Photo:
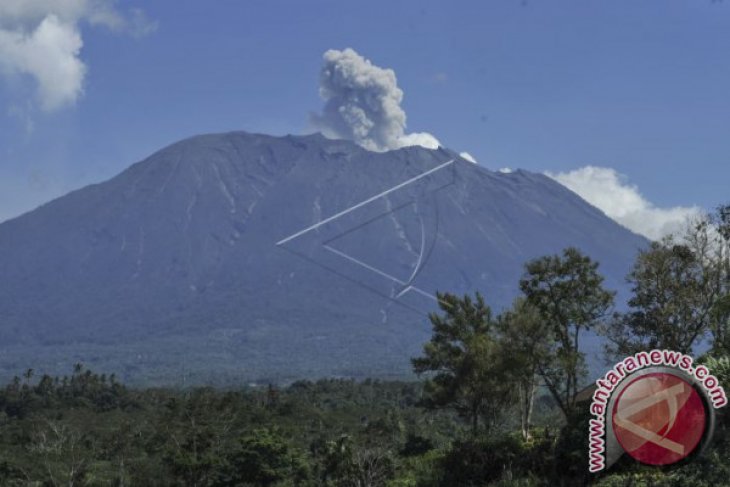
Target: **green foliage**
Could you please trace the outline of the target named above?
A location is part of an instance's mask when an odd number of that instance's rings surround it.
[[[335,487],[356,487],[369,485],[376,486],[383,486],[395,476],[395,459],[388,449],[380,447],[371,447],[355,444],[350,436],[343,435],[336,440],[327,443],[323,474],[321,478],[323,485]]]
[[[230,459],[230,473],[225,476],[225,483],[237,485],[246,483],[268,487],[288,480],[294,485],[300,485],[305,483],[309,476],[308,467],[302,455],[290,446],[292,445],[275,430],[267,429],[258,429],[242,438],[236,448],[226,454]]]
[[[594,327],[605,315],[613,303],[614,293],[603,289],[603,278],[598,271],[598,264],[574,248],[567,248],[559,255],[547,256],[530,261],[525,265],[525,274],[520,281],[520,287],[528,303],[537,310],[550,332],[550,348],[538,367],[540,375],[562,411],[568,418],[573,413],[580,382],[585,374],[585,356],[580,350],[580,334]]]
[[[100,394],[101,386],[78,389],[95,392],[93,397],[111,397],[118,406],[109,410],[107,399],[100,402],[67,395],[63,387],[70,387],[72,379],[51,379],[52,387],[42,378],[13,381],[0,391],[0,403],[11,408],[0,411],[0,485],[85,485],[365,487],[568,486],[594,482],[598,485],[723,485],[730,473],[726,460],[730,455],[730,425],[724,415],[719,416],[715,441],[703,456],[679,467],[660,471],[625,462],[598,477],[588,478],[586,464],[586,407],[568,423],[557,424],[539,407],[536,422],[550,427],[534,427],[532,437],[526,442],[518,430],[489,430],[476,437],[462,434],[449,412],[427,411],[416,405],[423,394],[423,383],[332,380],[296,383],[281,389],[275,387],[225,391],[208,388],[185,390],[130,390],[106,381],[109,394]],[[730,378],[730,360],[707,357],[703,360],[724,385]],[[88,380],[88,385],[102,381],[99,375],[77,371],[75,383]]]
[[[183,390],[158,389],[130,390],[110,378],[78,368],[72,376],[58,378],[34,377],[30,374],[13,381],[0,391],[0,485],[77,485],[234,486],[335,486],[364,485],[381,486],[411,473],[410,465],[421,464],[421,457],[446,446],[458,431],[450,414],[425,412],[416,405],[422,396],[422,383],[337,380],[301,381],[282,389],[274,387],[233,390],[202,388]]]
[[[538,310],[524,299],[519,297],[514,303],[512,309],[506,311],[499,316],[500,343],[504,360],[504,367],[507,372],[507,380],[517,388],[517,400],[520,416],[520,425],[523,439],[529,440],[534,400],[537,389],[539,371],[550,359],[551,336],[550,329],[543,320]]]
[[[625,356],[644,350],[650,350],[655,348],[675,350],[684,353],[690,353],[696,341],[706,334],[710,325],[710,311],[714,303],[717,285],[712,271],[701,261],[700,256],[687,245],[675,243],[670,237],[660,242],[653,242],[649,248],[640,252],[632,270],[627,279],[632,285],[633,295],[629,301],[630,312],[618,316],[612,325],[610,336],[613,342],[612,354]]]
[[[609,341],[608,352],[615,356],[626,356],[642,350],[669,349],[690,354],[696,344],[710,334],[713,348],[727,353],[730,349],[730,232],[730,206],[719,207],[716,215],[702,217],[688,224],[682,235],[665,237],[639,253],[627,279],[632,285],[632,296],[629,301],[630,311],[616,315],[606,331]]]
[[[596,328],[613,301],[613,294],[604,289],[597,264],[573,248],[529,262],[520,286],[525,296],[495,319],[481,294],[461,297],[439,293],[441,314],[432,314],[433,337],[413,363],[415,371],[426,376],[422,383],[341,380],[299,381],[283,387],[160,389],[129,389],[112,376],[97,374],[77,365],[70,376],[52,377],[27,370],[0,390],[0,485],[21,486],[89,485],[94,486],[398,487],[575,486],[726,486],[730,477],[730,414],[719,411],[714,442],[694,461],[663,469],[652,469],[624,459],[606,473],[587,474],[587,408],[575,401],[585,365],[579,339],[586,330]],[[634,310],[643,314],[640,327],[631,325],[633,345],[692,345],[691,330],[667,329],[657,323],[676,312],[677,319],[707,319],[699,329],[713,334],[713,349],[701,359],[729,390],[730,378],[727,296],[730,292],[730,267],[726,253],[707,254],[705,226],[686,246],[656,244],[637,258]],[[713,272],[714,288],[702,287],[702,272]],[[680,302],[672,307],[662,302],[665,290]],[[666,283],[658,281],[677,277],[683,284]]]
[[[725,204],[723,205],[719,205],[716,210],[714,215],[712,215],[712,220],[717,228],[719,233],[725,242],[730,242],[730,204]]]
[[[514,481],[526,475],[528,479],[535,476],[544,478],[551,474],[550,469],[553,444],[551,439],[539,438],[530,442],[524,442],[520,437],[513,435],[503,435],[476,441],[457,441],[441,460],[440,469],[443,473],[440,480],[440,485],[447,486],[491,485],[496,483],[506,485],[508,481]]]
[[[500,417],[502,412],[510,403],[511,389],[507,383],[507,373],[496,336],[496,323],[492,318],[491,311],[479,293],[474,301],[468,295],[462,298],[449,294],[437,294],[443,315],[433,313],[429,316],[433,327],[433,337],[424,347],[424,356],[412,359],[415,372],[419,374],[428,373],[422,405],[430,409],[451,408],[470,425],[472,435],[477,435],[480,425],[489,429]]]

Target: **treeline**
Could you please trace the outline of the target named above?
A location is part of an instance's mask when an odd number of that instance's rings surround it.
[[[420,406],[422,383],[336,380],[302,381],[280,389],[273,386],[239,390],[200,388],[185,390],[154,389],[130,390],[109,377],[91,372],[78,365],[70,377],[36,377],[30,370],[0,390],[0,485],[66,486],[71,485],[156,486],[349,486],[409,485],[428,480],[455,438],[462,436],[459,421],[448,412],[428,413]]]
[[[531,484],[561,477],[559,451],[569,460],[570,445],[563,445],[551,400],[538,396],[532,441],[526,443],[514,432],[517,417],[510,417],[475,442],[457,416],[449,411],[430,411],[423,407],[424,385],[420,382],[393,382],[336,380],[302,381],[280,389],[273,386],[242,390],[199,388],[188,390],[149,389],[141,390],[128,389],[111,378],[78,367],[66,378],[36,377],[30,370],[0,391],[0,485],[27,486],[111,485],[116,486],[427,486],[486,485],[492,481],[513,486],[504,479],[521,471],[530,471]]]
[[[616,360],[643,350],[668,349],[692,355],[701,343],[708,349],[700,358],[730,388],[730,209],[729,205],[704,218],[689,222],[683,233],[665,238],[640,251],[626,280],[632,287],[627,311],[614,312],[615,292],[605,288],[598,264],[574,248],[565,249],[560,255],[545,256],[528,262],[519,284],[522,293],[511,308],[496,317],[481,295],[471,296],[438,295],[441,313],[432,314],[433,336],[422,356],[412,359],[415,371],[425,375],[423,405],[430,410],[451,409],[468,427],[468,437],[454,444],[464,459],[458,485],[488,485],[499,481],[517,485],[580,485],[591,483],[605,485],[730,485],[730,452],[727,448],[726,419],[721,416],[713,448],[696,462],[666,470],[649,469],[627,462],[607,473],[589,476],[587,462],[587,426],[590,390],[586,390],[587,364],[582,345],[589,333],[604,336],[606,359]],[[539,389],[549,396],[559,414],[555,422],[561,429],[556,441],[548,441],[532,427],[533,404]],[[492,461],[505,454],[491,451],[492,442],[504,436],[496,429],[515,414],[519,419],[520,447],[512,444],[513,460],[499,460],[503,470],[495,469]]]
[[[483,296],[439,295],[440,312],[430,315],[434,334],[412,365],[422,379],[418,382],[395,382],[332,380],[237,390],[213,389],[128,389],[113,377],[94,373],[78,365],[68,377],[35,376],[31,369],[0,390],[0,485],[227,486],[422,487],[599,485],[604,486],[713,486],[730,484],[730,418],[720,414],[713,443],[700,458],[668,469],[647,468],[625,459],[608,472],[590,476],[587,469],[587,432],[588,406],[583,389],[587,382],[587,365],[583,345],[588,332],[605,336],[607,357],[614,358],[650,348],[667,348],[692,354],[701,342],[710,346],[701,358],[728,389],[730,377],[730,207],[722,207],[712,216],[692,223],[683,235],[667,238],[640,252],[628,278],[633,292],[626,312],[614,312],[614,292],[605,288],[598,264],[575,248],[528,262],[519,285],[522,293],[511,308],[495,316]]]

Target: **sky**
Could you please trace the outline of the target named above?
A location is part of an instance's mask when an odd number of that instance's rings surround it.
[[[239,130],[282,135],[326,131],[330,136],[354,137],[355,128],[326,122],[340,102],[355,119],[363,113],[336,88],[366,69],[381,91],[376,93],[392,110],[389,125],[397,133],[357,141],[373,150],[386,150],[414,141],[433,140],[456,151],[466,151],[482,166],[492,170],[521,168],[550,175],[629,228],[655,239],[672,230],[686,217],[730,201],[730,21],[730,2],[711,0],[599,0],[381,1],[256,1],[0,0],[0,221],[11,218],[74,189],[109,178],[166,145],[193,134]],[[325,79],[324,70],[345,64],[356,72],[350,79]]]

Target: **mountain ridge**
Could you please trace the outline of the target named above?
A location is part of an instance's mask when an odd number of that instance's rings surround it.
[[[163,148],[109,180],[82,188],[0,225],[0,337],[3,347],[0,370],[18,369],[28,352],[46,357],[35,368],[51,370],[79,361],[120,373],[125,379],[167,383],[178,380],[182,361],[194,381],[215,369],[243,381],[334,375],[407,375],[408,361],[431,332],[425,315],[436,303],[425,296],[439,290],[463,293],[481,290],[496,309],[508,305],[515,293],[523,261],[574,244],[602,263],[609,286],[620,289],[636,250],[647,241],[618,225],[574,193],[544,175],[518,170],[506,175],[469,163],[448,149],[409,147],[383,153],[370,152],[352,143],[317,135],[280,137],[240,132],[192,136]],[[277,246],[283,240],[314,225],[314,229]]]

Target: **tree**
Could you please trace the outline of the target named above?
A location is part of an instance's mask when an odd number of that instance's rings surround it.
[[[190,391],[183,400],[174,399],[167,403],[163,421],[165,443],[163,447],[162,461],[170,471],[170,476],[176,483],[193,486],[211,485],[218,475],[229,467],[227,452],[231,451],[232,432],[238,413],[232,406],[217,396],[214,390],[205,388]]]
[[[612,305],[615,293],[603,288],[603,278],[598,271],[598,264],[574,248],[566,248],[561,255],[546,256],[528,262],[525,267],[526,273],[520,281],[520,287],[528,303],[535,308],[549,330],[550,346],[545,355],[545,360],[538,364],[538,372],[561,410],[568,417],[573,412],[580,379],[585,376],[585,358],[580,349],[580,337],[582,333],[595,327]]]
[[[423,405],[430,409],[451,408],[470,424],[472,434],[476,435],[481,424],[488,428],[500,416],[504,406],[510,402],[510,392],[496,336],[496,324],[492,317],[491,311],[479,293],[474,301],[468,295],[461,298],[451,294],[437,294],[443,315],[432,313],[429,317],[433,327],[433,337],[424,347],[424,355],[411,360],[417,374],[431,373],[425,383]]]
[[[723,251],[720,237],[708,218],[702,218],[689,224],[682,237],[668,236],[657,242],[652,242],[648,249],[640,251],[627,280],[632,286],[632,296],[628,303],[631,310],[622,314],[617,314],[608,329],[609,344],[608,351],[614,355],[628,355],[643,350],[658,349],[670,349],[685,353],[691,353],[695,344],[712,331],[717,345],[726,342],[725,327],[721,326],[723,310],[718,303],[723,291]]]
[[[359,447],[353,443],[351,437],[342,434],[337,440],[328,442],[326,446],[323,476],[321,484],[334,487],[384,487],[394,474],[395,468],[390,452],[383,448],[377,447]]]
[[[727,329],[730,328],[730,293],[719,298],[714,304],[712,311],[713,322],[715,325],[712,330],[714,338],[713,343],[713,348],[717,351],[721,351],[726,354],[730,354],[730,334]]]
[[[501,314],[498,319],[502,352],[505,358],[505,363],[512,381],[517,385],[521,430],[524,441],[531,438],[530,431],[534,399],[538,383],[538,372],[541,365],[545,363],[549,350],[550,335],[549,330],[536,308],[528,303],[524,298],[517,298],[513,304],[512,308]]]
[[[730,204],[725,204],[717,207],[715,213],[712,217],[713,223],[718,227],[718,231],[725,242],[730,242]]]
[[[35,436],[35,441],[30,448],[42,464],[46,472],[46,483],[55,486],[65,485],[71,487],[75,485],[83,485],[91,462],[92,453],[85,446],[88,442],[84,435],[76,429],[57,421],[46,420],[44,427],[40,427]]]
[[[304,459],[298,451],[291,447],[288,441],[280,435],[276,429],[258,429],[240,439],[237,449],[229,454],[232,473],[223,483],[227,485],[254,485],[264,487],[275,485],[279,482],[286,480],[291,481],[293,485],[298,485],[305,481],[308,475],[307,465]]]
[[[713,335],[713,347],[716,351],[726,354],[730,354],[730,204],[718,206],[715,214],[711,216],[711,221],[719,236],[716,240],[719,249],[716,253],[715,264],[719,277],[721,289],[719,297],[713,305],[711,331]]]

